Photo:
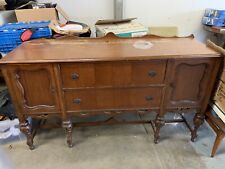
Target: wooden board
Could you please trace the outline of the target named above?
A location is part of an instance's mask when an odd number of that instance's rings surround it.
[[[171,58],[183,58],[185,55],[185,58],[202,57],[219,57],[220,54],[207,47],[203,44],[197,41],[193,37],[187,38],[161,38],[153,36],[147,36],[143,38],[120,38],[110,35],[103,38],[85,38],[54,40],[38,40],[26,42],[3,58],[0,62],[0,64],[9,63],[27,63],[60,62],[78,62],[97,61],[130,60],[164,59]],[[151,43],[151,47],[147,49],[136,48],[135,45],[136,43],[145,45],[147,42]]]

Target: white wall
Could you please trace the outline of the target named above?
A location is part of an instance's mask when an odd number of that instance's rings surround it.
[[[74,21],[83,22],[89,24],[90,26],[95,24],[97,20],[102,19],[112,19],[114,15],[113,12],[113,0],[37,0],[40,2],[56,2],[67,14],[70,18],[70,19]]]
[[[178,27],[179,35],[185,35],[194,34],[199,40],[204,41],[206,36],[206,32],[202,29],[201,20],[202,16],[204,13],[205,8],[218,8],[225,9],[225,0],[156,0],[158,1],[152,0],[125,0],[125,17],[137,16],[140,22],[146,25],[155,26],[165,26],[169,25]]]
[[[205,8],[212,8],[225,9],[225,0],[124,0],[124,17],[138,17],[138,21],[147,26],[177,26],[179,31],[179,35],[188,35],[193,33],[199,40],[204,41],[207,35],[207,33],[202,29],[201,20]],[[79,21],[92,25],[99,19],[109,19],[113,18],[113,0],[51,0],[38,0],[41,2],[55,2],[61,6],[66,12],[72,20]]]

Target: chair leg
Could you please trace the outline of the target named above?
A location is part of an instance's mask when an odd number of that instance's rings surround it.
[[[214,156],[218,148],[222,141],[225,136],[224,133],[218,132],[215,140],[211,154],[211,157],[215,157]]]

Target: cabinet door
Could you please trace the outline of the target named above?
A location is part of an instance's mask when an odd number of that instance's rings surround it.
[[[18,99],[17,99],[23,106],[24,112],[22,112],[28,114],[31,113],[44,113],[55,112],[58,110],[55,86],[54,76],[53,69],[52,65],[48,65],[42,64],[44,65],[39,65],[33,64],[35,65],[18,65],[10,66],[7,68],[9,72],[12,79],[12,82],[15,87],[17,94]]]
[[[167,108],[176,108],[180,107],[183,108],[188,107],[186,108],[193,107],[200,107],[204,100],[204,97],[209,95],[207,94],[212,91],[208,86],[214,81],[216,73],[214,69],[218,66],[215,67],[216,59],[210,58],[204,59],[188,59],[174,60],[170,60],[168,63],[166,78],[166,82],[168,86],[166,93],[166,102]]]

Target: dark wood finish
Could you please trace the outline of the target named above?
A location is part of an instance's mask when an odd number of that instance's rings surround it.
[[[217,153],[216,152],[222,141],[225,136],[225,123],[217,117],[213,116],[210,111],[207,111],[206,114],[206,119],[208,123],[212,128],[215,132],[217,136],[216,137],[213,147],[211,154],[211,157],[215,157],[213,156]]]
[[[108,89],[98,89],[92,90],[94,89],[72,90],[67,90],[65,93],[66,108],[68,112],[75,111],[83,111],[94,110],[115,109],[134,108],[138,109],[143,108],[147,109],[154,108],[159,108],[160,105],[161,87],[146,87],[138,88],[134,87],[136,88],[130,88]]]
[[[29,116],[35,119],[46,119],[56,116],[60,117],[62,121],[62,126],[66,132],[68,146],[72,148],[72,116],[79,116],[84,117],[99,114],[106,114],[114,116],[124,112],[138,110],[154,110],[158,113],[153,123],[151,123],[154,127],[154,142],[158,144],[160,129],[166,122],[164,117],[165,113],[169,110],[179,111],[185,109],[196,109],[197,111],[194,120],[195,127],[192,131],[192,141],[197,137],[197,130],[203,122],[205,112],[221,59],[220,55],[192,38],[162,38],[156,37],[130,38],[115,38],[113,35],[98,39],[54,40],[39,40],[24,43],[14,51],[10,53],[0,61],[2,71],[8,86],[14,102],[20,122],[21,130],[26,134],[28,147],[33,150],[33,126],[26,121]],[[134,46],[139,40],[151,42],[153,46],[149,49],[139,49]],[[107,124],[113,124],[115,119],[110,119]]]
[[[157,60],[153,61],[136,61],[130,62],[126,61],[116,62],[109,62],[87,63],[65,64],[60,64],[61,70],[61,74],[63,86],[65,88],[75,88],[98,87],[109,87],[132,86],[136,86],[154,84],[161,84],[163,83],[166,65],[166,62],[162,60]],[[141,73],[144,76],[140,76]]]
[[[50,113],[51,112],[55,112],[59,110],[56,95],[53,69],[52,70],[52,65],[43,65],[38,64],[34,65],[18,65],[10,66],[7,68],[9,74],[11,78],[15,79],[15,83],[14,85],[16,86],[19,97],[19,102],[23,105],[25,113],[39,112],[43,113],[44,112]]]
[[[221,55],[207,47],[203,44],[197,41],[193,37],[185,38],[163,38],[148,36],[140,38],[121,38],[110,36],[103,38],[77,38],[76,40],[72,39],[43,40],[36,40],[23,43],[22,45],[15,50],[11,52],[1,60],[1,63],[37,63],[74,62],[106,61],[133,60],[165,59],[178,58],[194,58],[197,56],[201,58],[210,57],[218,57]],[[134,47],[134,43],[140,40],[143,41],[143,40],[150,41],[153,45],[153,47],[147,50],[138,49]]]
[[[167,106],[168,108],[179,107],[187,107],[192,106],[199,107],[204,99],[205,95],[205,92],[213,75],[213,71],[215,64],[215,60],[211,58],[205,58],[207,59],[189,60],[182,59],[176,60],[170,60],[168,66],[168,73],[166,81],[169,84],[166,96],[167,96]]]

